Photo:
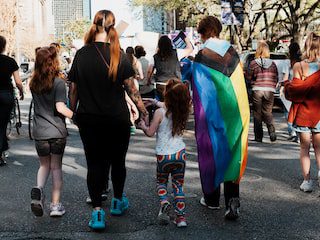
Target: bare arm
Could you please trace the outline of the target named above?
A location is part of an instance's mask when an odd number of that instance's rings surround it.
[[[130,78],[125,80],[124,83],[125,89],[132,101],[134,102],[138,109],[141,113],[143,117],[147,117],[148,115],[148,113],[144,105],[140,94],[137,88],[136,88],[132,77]]]
[[[70,86],[70,96],[69,94],[70,101],[70,107],[73,112],[77,111],[76,110],[77,105],[78,101],[78,96],[76,83],[72,82]]]
[[[68,108],[64,102],[56,102],[55,106],[56,106],[57,111],[64,116],[70,118],[70,120],[73,116],[73,112]]]
[[[144,76],[141,62],[138,60],[137,59],[137,64],[136,64],[139,76],[139,80],[145,79],[144,78]]]
[[[20,77],[19,72],[17,69],[13,74],[13,75],[15,82],[16,85],[19,90],[20,98],[20,100],[23,100],[24,98],[23,87],[22,82]]]
[[[162,117],[161,109],[157,109],[155,112],[154,116],[151,123],[149,127],[147,126],[146,125],[144,121],[142,121],[139,123],[139,127],[143,130],[146,135],[150,137],[154,136],[154,135],[157,131],[160,124],[162,120],[163,115]]]
[[[149,65],[147,72],[147,76],[148,84],[150,85],[151,84],[151,80],[154,70],[154,66],[153,65]]]

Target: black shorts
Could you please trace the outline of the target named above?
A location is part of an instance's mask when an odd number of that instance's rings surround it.
[[[39,140],[35,140],[35,146],[39,157],[47,156],[51,154],[63,155],[66,143],[66,138],[59,138],[57,139]]]

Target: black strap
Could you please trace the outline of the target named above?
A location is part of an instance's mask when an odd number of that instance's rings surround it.
[[[103,56],[103,55],[99,49],[96,44],[93,44],[97,50],[99,54],[105,65],[109,68],[110,68],[109,64],[107,62]]]

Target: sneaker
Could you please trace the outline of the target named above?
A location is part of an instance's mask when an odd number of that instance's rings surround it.
[[[31,209],[34,215],[38,217],[43,216],[44,210],[43,205],[44,207],[44,196],[42,188],[37,187],[33,187],[31,191]]]
[[[262,143],[262,138],[255,138],[254,141]]]
[[[108,197],[108,193],[110,190],[108,192],[108,188],[107,190],[104,190],[101,195],[101,197],[102,201],[106,201]],[[92,204],[92,200],[90,196],[87,196],[86,201],[87,204]]]
[[[6,159],[9,157],[9,152],[8,151],[4,151],[3,154],[3,158]]]
[[[2,166],[6,165],[6,161],[4,157],[3,159],[0,155],[0,166]]]
[[[313,190],[313,182],[310,178],[310,180],[304,180],[300,186],[300,190],[304,192],[312,192]]]
[[[130,133],[131,135],[135,135],[136,129],[136,127],[135,126],[131,126],[130,129]]]
[[[106,201],[108,197],[108,190],[104,190],[101,195],[102,201]]]
[[[271,142],[275,142],[277,140],[277,136],[276,136],[275,132],[271,132],[270,135],[270,140]]]
[[[65,209],[63,205],[61,204],[63,203],[52,204],[51,202],[50,207],[50,217],[60,217],[64,215],[65,213]]]
[[[218,206],[211,206],[207,204],[204,197],[201,197],[200,202],[201,205],[213,210],[218,210],[222,207]]]
[[[240,209],[240,202],[239,198],[231,198],[229,201],[227,209],[225,213],[225,218],[229,220],[235,220],[239,217]]]
[[[87,196],[86,201],[87,204],[92,204],[92,200],[90,196]]]
[[[171,207],[171,204],[169,202],[165,202],[162,204],[161,205],[158,216],[158,221],[160,225],[165,225],[169,224],[170,220],[169,212]]]
[[[94,210],[92,211],[91,220],[89,222],[89,227],[94,230],[101,230],[105,229],[106,225],[105,220],[105,213],[103,209],[99,209],[101,210]]]
[[[177,227],[181,228],[183,227],[187,227],[187,225],[186,218],[183,216],[177,216],[175,220],[174,221],[174,225],[175,223]]]
[[[124,193],[121,200],[116,198],[112,198],[110,214],[118,216],[123,214],[125,210],[127,210],[129,206],[129,202],[128,199]]]

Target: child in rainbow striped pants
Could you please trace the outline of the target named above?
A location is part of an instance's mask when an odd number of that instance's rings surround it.
[[[164,103],[156,100],[145,99],[146,103],[145,104],[147,107],[148,102],[158,107],[159,107],[155,112],[152,122],[149,127],[144,121],[139,122],[139,127],[143,130],[146,135],[150,137],[157,133],[156,149],[157,165],[157,191],[160,201],[160,208],[158,216],[158,220],[160,224],[169,224],[170,218],[168,214],[171,207],[168,197],[167,188],[167,184],[169,179],[169,175],[171,174],[174,197],[174,208],[176,215],[174,222],[178,227],[186,227],[187,223],[185,217],[185,198],[183,189],[186,157],[185,148],[185,144],[182,138],[183,131],[184,131],[189,114],[191,100],[188,89],[179,79],[172,79],[167,82],[164,97]]]

